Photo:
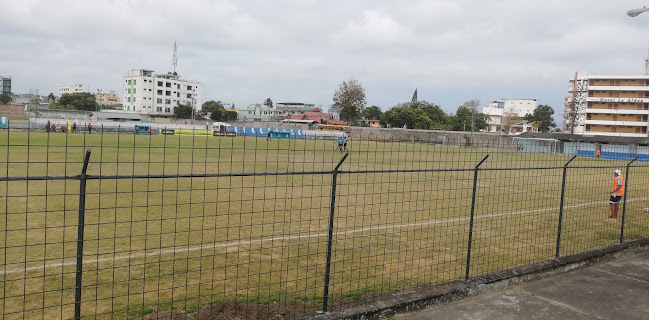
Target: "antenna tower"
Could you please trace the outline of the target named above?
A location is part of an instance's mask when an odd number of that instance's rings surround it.
[[[173,71],[174,75],[176,73],[177,59],[177,48],[176,41],[174,41],[173,50]]]
[[[646,56],[645,57],[645,75],[649,75],[649,55],[648,55]]]

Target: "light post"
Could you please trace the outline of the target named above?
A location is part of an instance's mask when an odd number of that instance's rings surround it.
[[[630,17],[636,17],[640,14],[644,12],[649,11],[649,7],[648,9],[646,6],[641,7],[643,8],[633,9],[628,11],[627,14]]]

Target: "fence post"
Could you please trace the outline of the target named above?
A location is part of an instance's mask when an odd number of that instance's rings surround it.
[[[349,154],[347,152],[339,162],[333,171],[332,182],[330,212],[328,233],[328,237],[326,257],[326,266],[324,282],[324,288],[323,299],[322,312],[327,312],[328,308],[329,288],[330,276],[333,235],[334,221],[335,205],[337,184],[337,180],[338,170]]]
[[[86,182],[87,178],[86,173],[91,151],[89,148],[86,152],[81,173],[79,178],[80,182],[79,201],[78,230],[76,261],[76,273],[75,296],[75,320],[81,318],[81,293],[82,281],[83,259],[84,226],[85,224],[85,209],[86,187]]]
[[[470,266],[471,252],[473,233],[474,220],[475,210],[476,194],[477,188],[477,181],[479,168],[484,161],[489,157],[489,153],[474,167],[474,174],[472,195],[472,199],[470,219],[470,227],[469,232],[468,247],[466,269],[465,280],[468,280],[470,271]]]
[[[628,192],[627,188],[628,184],[628,180],[630,168],[631,164],[636,161],[639,157],[640,156],[636,156],[635,158],[626,165],[626,169],[624,181],[624,186],[625,194],[623,197],[622,219],[621,227],[620,238],[619,242],[623,244],[624,240],[625,219],[626,206],[627,198],[626,193]]]
[[[560,255],[560,247],[562,231],[562,225],[564,205],[565,194],[565,190],[568,165],[578,156],[574,155],[569,161],[564,164],[563,168],[562,185],[560,203],[560,207],[558,223],[556,250],[555,256],[558,258]]]

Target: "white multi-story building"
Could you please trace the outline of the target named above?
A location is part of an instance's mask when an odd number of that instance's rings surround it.
[[[490,126],[490,132],[501,132],[502,128],[508,129],[506,133],[510,133],[517,134],[525,131],[529,131],[531,127],[525,123],[523,119],[526,114],[532,114],[537,106],[536,99],[502,99],[488,103],[484,108],[482,112],[490,117],[489,128]]]
[[[649,110],[649,76],[637,75],[611,75],[607,76],[581,76],[570,80],[569,91],[573,96],[566,98],[564,113],[564,130],[568,133],[573,125],[573,97],[575,101],[574,106],[574,133],[588,135],[632,137],[647,137]]]
[[[72,86],[65,86],[59,87],[58,92],[60,97],[64,94],[80,93],[85,92],[85,91],[82,84],[76,84]]]
[[[159,74],[155,74],[153,70],[139,69],[134,69],[124,76],[124,86],[122,103],[125,111],[134,111],[140,113],[161,116],[174,116],[173,108],[181,104],[188,104],[193,106],[194,110],[199,111],[202,105],[202,84],[196,81],[182,79],[175,73]]]

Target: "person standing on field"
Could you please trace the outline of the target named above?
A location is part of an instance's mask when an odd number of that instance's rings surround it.
[[[618,206],[621,199],[624,194],[624,180],[622,176],[620,170],[615,170],[614,173],[614,181],[613,179],[610,201],[611,214],[609,218],[617,218],[618,210]]]
[[[87,126],[89,134],[93,133],[92,132],[92,124],[90,123],[88,123],[88,126]]]
[[[77,126],[76,122],[73,122],[72,128],[72,132],[75,133],[77,132]]]

